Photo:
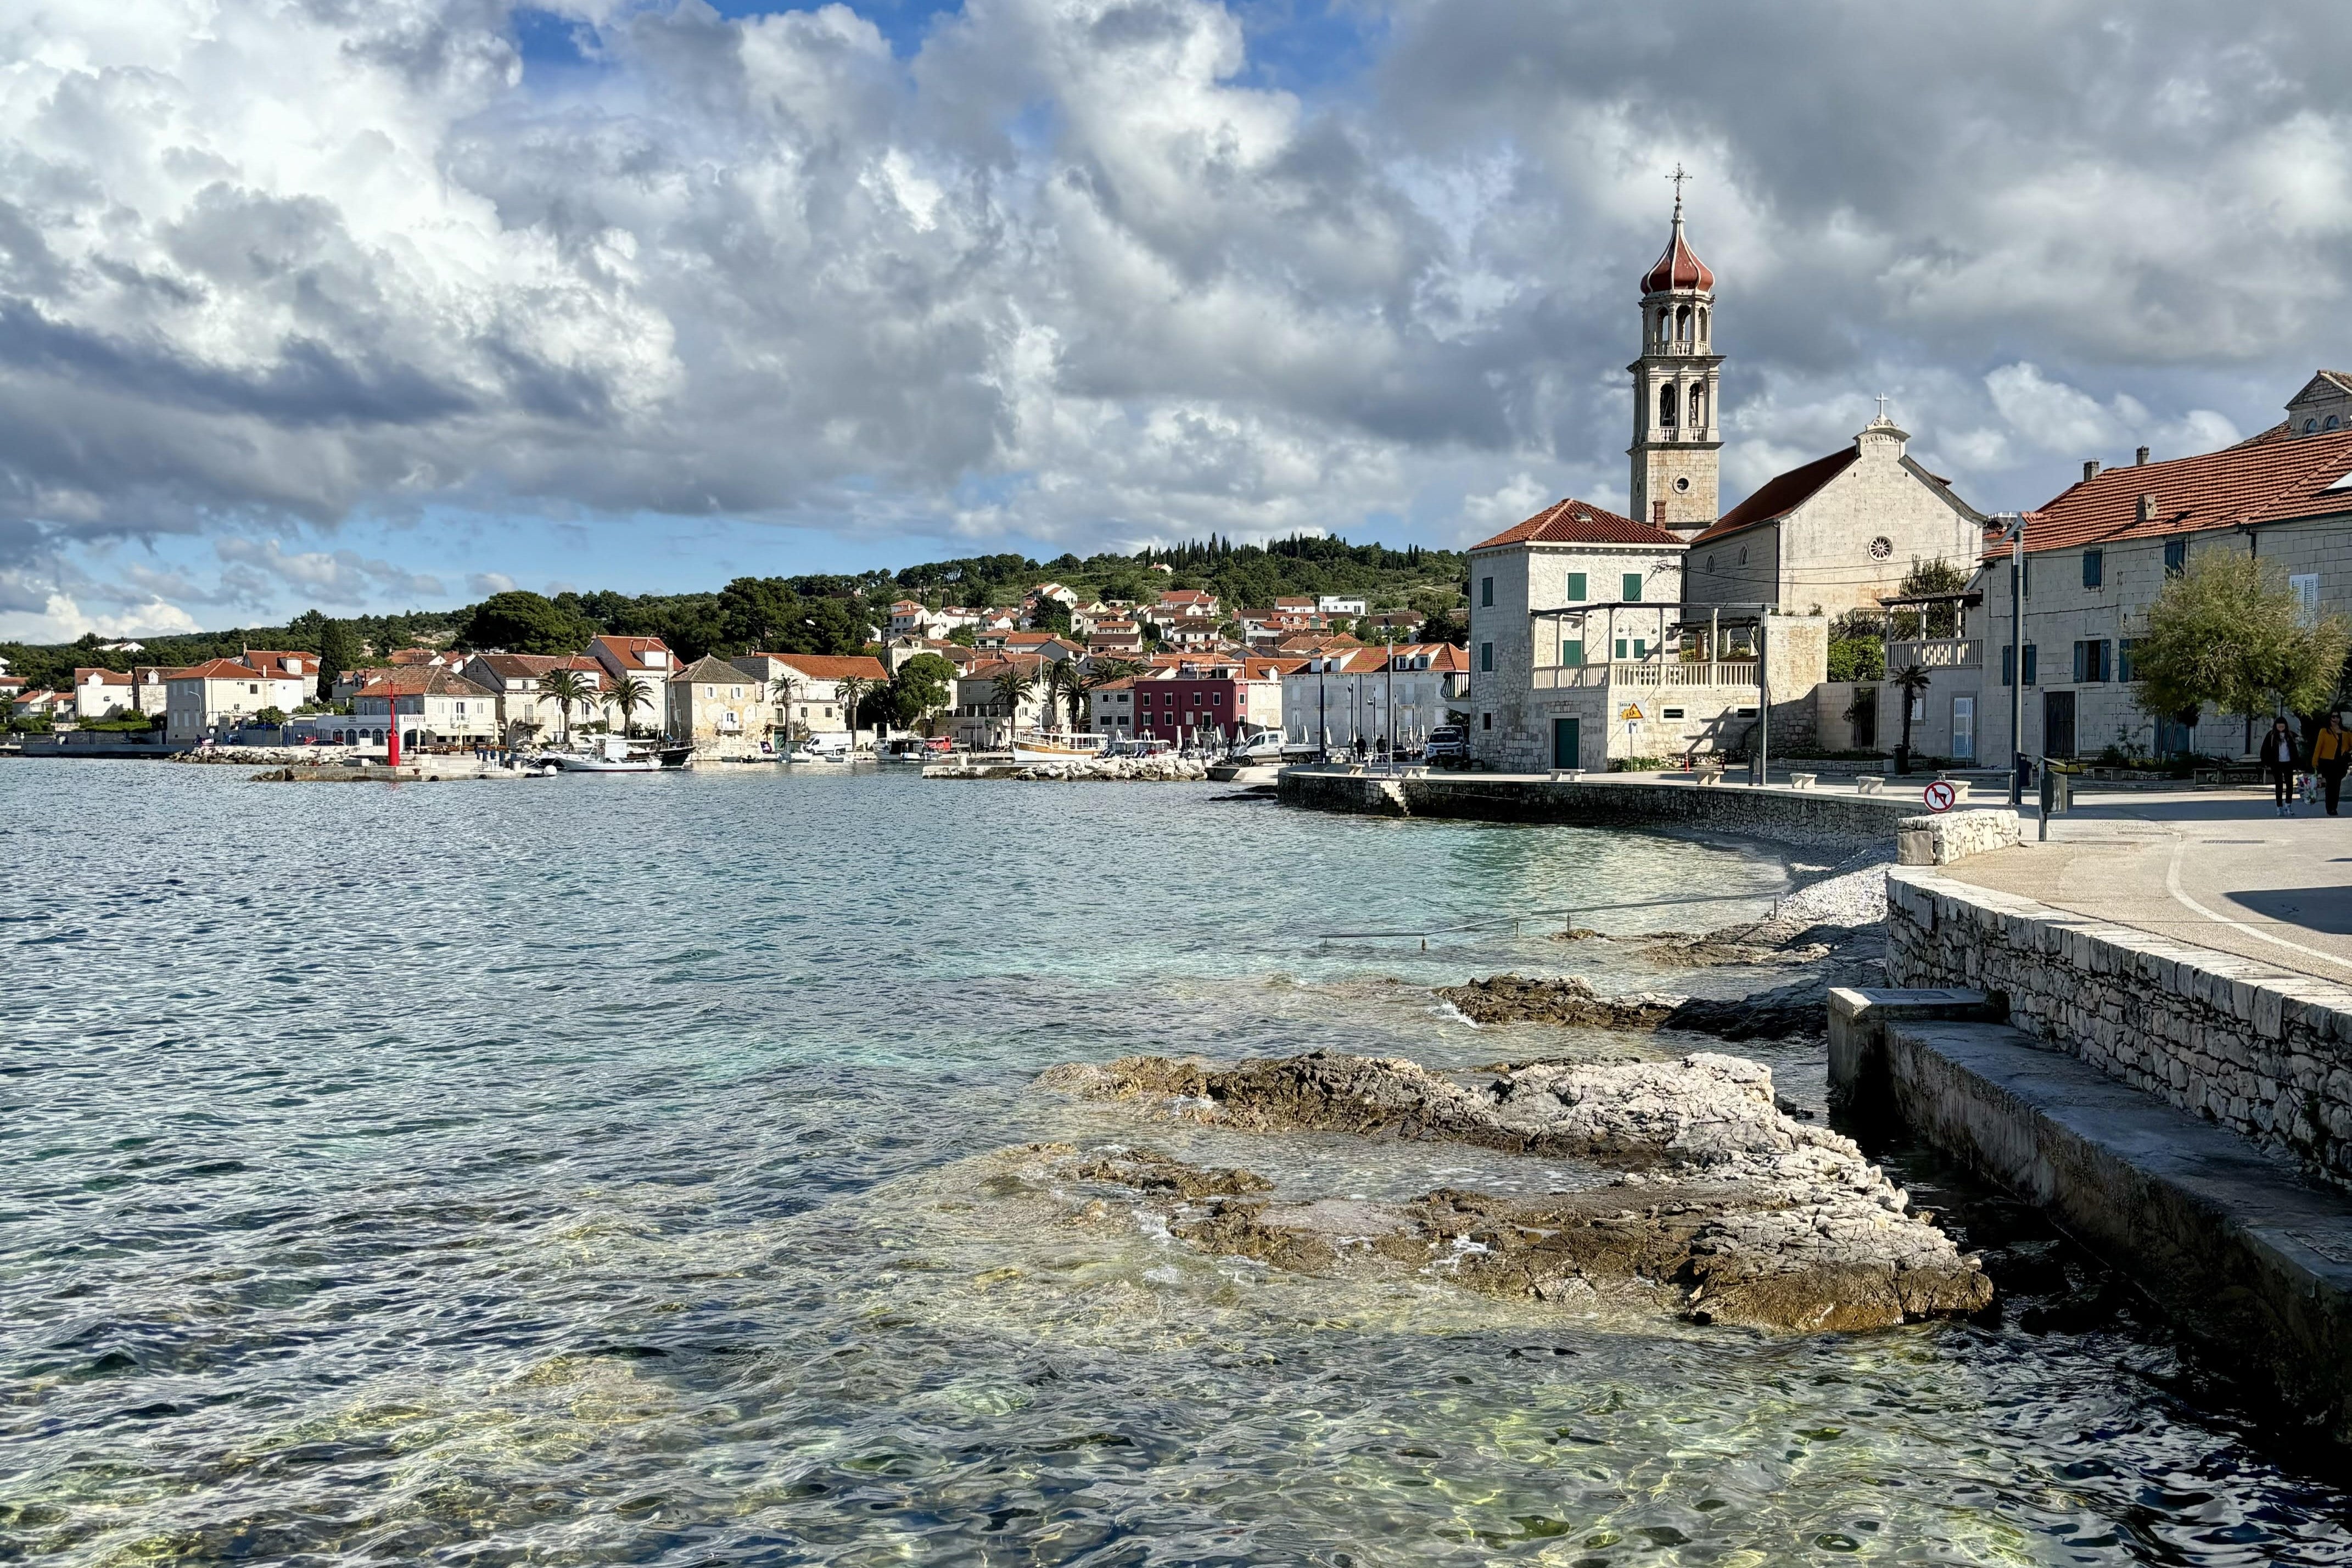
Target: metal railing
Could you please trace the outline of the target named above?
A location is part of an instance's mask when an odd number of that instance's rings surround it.
[[[1752,689],[1759,687],[1758,666],[1754,660],[1698,661],[1627,660],[1570,666],[1535,667],[1530,683],[1536,690],[1610,686],[1651,689],[1682,689],[1720,687]]]
[[[1983,664],[1984,640],[1979,637],[1962,638],[1916,639],[1887,642],[1885,651],[1886,666],[1891,673],[1916,664],[1926,669],[1981,668]]]

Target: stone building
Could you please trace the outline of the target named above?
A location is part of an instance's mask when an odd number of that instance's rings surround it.
[[[1983,578],[1987,652],[1979,756],[1999,763],[2010,752],[2011,683],[2023,665],[2023,751],[2031,756],[2095,755],[2111,744],[2128,752],[2236,756],[2251,748],[2252,729],[2270,718],[2203,710],[2188,723],[2145,713],[2135,700],[2132,646],[2163,583],[2196,552],[2216,549],[2250,553],[2272,563],[2311,609],[2352,616],[2352,377],[2322,371],[2287,405],[2288,418],[2244,442],[2213,453],[2164,461],[2106,468],[2088,462],[2083,479],[2026,517],[2022,636],[2011,658],[2011,567],[2006,545],[1988,542]]]
[[[1775,744],[1810,740],[1814,723],[1813,690],[1826,668],[1826,623],[1821,618],[1685,605],[1683,588],[1685,544],[1672,533],[1580,501],[1567,499],[1472,549],[1469,690],[1472,757],[1500,771],[1607,767],[1612,760],[1740,749],[1759,716],[1763,677],[1770,677]]]
[[[1915,564],[1943,560],[1966,574],[1979,554],[1985,518],[1906,453],[1909,434],[1882,414],[1857,434],[1851,447],[1783,473],[1769,480],[1694,539],[1688,558],[1687,596],[1696,603],[1769,603],[1785,611],[1834,616],[1854,609],[1877,610],[1881,597],[1895,595]]]

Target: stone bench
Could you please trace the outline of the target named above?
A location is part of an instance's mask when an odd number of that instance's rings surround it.
[[[1796,790],[1810,791],[1815,788],[1819,775],[1812,773],[1792,773],[1790,776],[1791,787]]]
[[[1855,784],[1856,793],[1860,795],[1881,795],[1885,793],[1885,781],[1883,775],[1864,774],[1856,776]]]

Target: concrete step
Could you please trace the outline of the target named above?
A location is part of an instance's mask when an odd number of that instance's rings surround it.
[[[2352,1440],[2352,1196],[2316,1183],[2228,1131],[2152,1098],[2005,1024],[1980,1021],[1983,1009],[1999,1002],[1978,994],[1843,991],[1832,994],[1832,1092],[1859,1116],[1890,1112],[1930,1143],[2048,1212],[2059,1225],[2135,1281],[2218,1363],[2265,1392],[2289,1414],[2324,1427],[2337,1443]],[[1934,1016],[1939,1009],[1976,1011],[1979,1019]]]

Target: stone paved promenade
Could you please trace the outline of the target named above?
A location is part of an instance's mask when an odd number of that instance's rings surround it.
[[[2049,842],[2034,842],[2037,823],[2023,823],[2024,845],[1962,860],[1941,873],[1960,881],[2030,898],[2043,904],[2341,982],[2352,982],[2352,800],[2344,817],[2329,819],[2319,806],[2298,805],[2293,819],[2276,816],[2268,790],[2097,791],[2077,794],[2074,811],[2052,819]]]

